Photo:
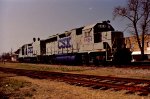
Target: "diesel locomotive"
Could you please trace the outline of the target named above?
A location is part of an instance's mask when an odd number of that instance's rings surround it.
[[[118,31],[114,31],[116,30],[110,25],[109,21],[104,21],[101,23],[96,23],[94,24],[81,27],[72,29],[73,30],[66,31],[63,33],[57,34],[50,36],[46,39],[42,40],[39,39],[41,38],[33,38],[33,42],[29,44],[26,44],[21,47],[20,46],[19,55],[19,61],[22,62],[32,62],[41,63],[58,64],[62,64],[79,65],[84,64],[88,65],[89,64],[93,64],[97,65],[107,63],[112,63],[123,64],[131,62],[131,52],[125,46],[124,36],[122,32]]]

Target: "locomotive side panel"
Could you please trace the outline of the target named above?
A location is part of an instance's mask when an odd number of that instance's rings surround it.
[[[40,40],[35,40],[32,45],[33,47],[33,54],[36,58],[37,55],[41,55],[40,42]]]
[[[46,43],[46,55],[51,55],[58,54],[58,48],[57,35],[55,35],[51,37],[45,41]]]
[[[82,43],[81,48],[81,52],[89,52],[93,50],[93,29],[91,28],[95,25],[91,25],[89,26],[85,26],[82,31],[83,32],[81,40]]]
[[[19,51],[19,61],[22,62],[31,62],[35,61],[36,58],[35,57],[33,54],[33,48],[32,43],[30,44],[26,44],[21,47]]]
[[[65,36],[61,37],[63,36],[59,36],[58,43],[58,51],[59,53],[57,54],[61,54],[74,53],[78,53],[80,50],[80,48],[82,44],[81,40],[82,34],[82,29],[83,27],[75,29],[73,29],[62,34],[60,34]]]
[[[82,43],[83,43],[81,50],[83,52],[89,52],[87,53],[98,51],[105,51],[104,41],[105,42],[110,46],[112,45],[111,42],[111,33],[110,29],[106,29],[108,28],[102,30],[101,28],[98,28],[99,24],[95,24],[93,25],[87,26],[84,28],[83,29]]]
[[[21,47],[20,48],[19,53],[19,57],[32,57],[33,55],[33,48],[32,44],[26,44]]]
[[[28,44],[27,47],[27,57],[33,57],[33,48],[32,44]]]
[[[67,33],[64,33],[60,35],[59,34],[58,45],[58,51],[59,53],[57,54],[65,54],[71,52],[72,52],[73,48],[71,40],[72,40],[72,36],[71,36],[70,32],[65,32]]]
[[[72,44],[73,48],[72,46],[73,50],[73,53],[77,53],[80,52],[82,44],[82,43],[81,39],[83,35],[82,31],[83,27],[78,28],[74,29],[73,29],[71,34],[72,40],[71,39]]]

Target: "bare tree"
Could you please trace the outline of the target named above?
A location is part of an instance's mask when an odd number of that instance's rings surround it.
[[[131,32],[136,38],[139,48],[141,52],[142,59],[144,59],[144,43],[145,39],[149,32],[150,24],[150,0],[128,0],[126,6],[124,7],[119,6],[114,8],[114,13],[113,11],[114,17],[114,18],[118,17],[122,17],[128,19],[129,21],[128,27],[131,27],[129,28]]]

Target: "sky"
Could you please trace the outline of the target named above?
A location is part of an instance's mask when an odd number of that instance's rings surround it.
[[[121,19],[117,19],[113,20],[113,11],[114,7],[121,5],[122,6],[126,4],[126,0],[0,0],[0,50],[0,54],[4,52],[8,52],[12,50],[15,51],[24,44],[27,44],[32,42],[34,37],[38,38],[45,39],[52,35],[59,33],[62,33],[68,30],[95,23],[101,22],[105,20],[110,20],[112,25],[116,30],[120,31],[124,31],[126,27],[126,21],[125,21]],[[124,35],[127,35],[126,31]]]

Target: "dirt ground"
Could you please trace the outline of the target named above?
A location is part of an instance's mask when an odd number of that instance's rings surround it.
[[[37,79],[33,79],[28,77],[15,75],[16,74],[11,74],[0,72],[0,99],[49,99],[71,99],[69,98],[76,99],[108,99],[106,98],[113,99],[150,99],[150,95],[146,96],[138,96],[137,93],[133,94],[126,94],[126,90],[116,91],[111,90],[113,89],[105,90],[96,90],[89,88],[85,87],[81,87],[67,84],[68,83],[54,81],[43,79],[45,80]],[[76,66],[78,67],[72,66],[63,66],[36,64],[29,64],[11,63],[7,63],[5,64],[0,64],[1,67],[17,68],[39,70],[52,71],[63,72],[76,73],[85,74],[113,76],[122,77],[137,78],[150,79],[150,69],[125,68],[107,67],[102,67],[98,68],[96,67],[92,67]]]

